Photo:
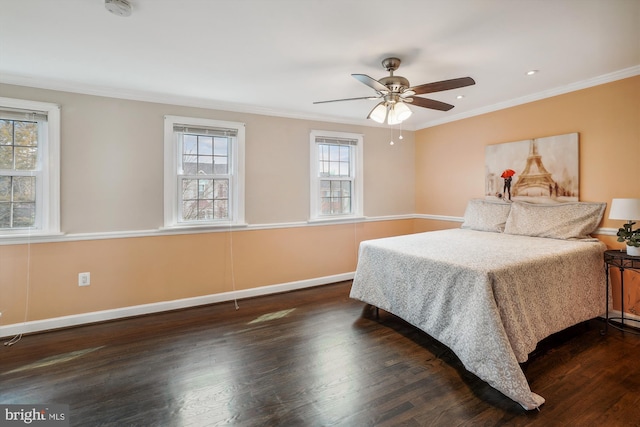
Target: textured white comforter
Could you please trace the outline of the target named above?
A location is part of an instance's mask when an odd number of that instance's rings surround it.
[[[390,312],[419,328],[449,347],[459,358],[467,369],[527,409],[538,408],[545,400],[532,392],[518,362],[525,362],[540,340],[577,323],[599,316],[605,312],[605,282],[603,256],[606,246],[598,241],[570,241],[459,229],[454,229],[365,241],[360,244],[358,264],[350,296]]]

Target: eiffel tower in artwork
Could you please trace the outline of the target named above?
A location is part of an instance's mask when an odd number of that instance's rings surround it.
[[[513,190],[514,196],[529,196],[534,197],[547,196],[552,197],[554,193],[557,197],[558,189],[558,185],[553,179],[550,174],[543,165],[541,156],[538,152],[537,143],[535,139],[530,142],[529,156],[528,154],[526,165],[518,180],[515,184]]]

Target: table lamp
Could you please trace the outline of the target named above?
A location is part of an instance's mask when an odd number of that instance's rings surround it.
[[[640,256],[640,247],[632,246],[628,244],[631,242],[640,242],[640,230],[636,229],[635,231],[631,228],[635,224],[634,220],[640,220],[640,199],[634,198],[614,198],[612,201],[611,208],[609,214],[609,219],[620,220],[626,220],[627,222],[618,232],[618,242],[627,242],[627,252],[629,255]]]

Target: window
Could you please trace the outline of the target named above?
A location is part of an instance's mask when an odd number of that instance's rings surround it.
[[[310,216],[311,220],[334,219],[362,216],[362,152],[363,140],[362,135],[357,134],[322,131],[312,131],[310,140],[311,166],[311,186],[310,190],[311,200]]]
[[[59,146],[60,113],[58,105],[6,98],[0,98],[0,237],[59,233]]]
[[[241,123],[173,116],[165,116],[165,227],[199,225],[224,225],[244,223],[244,124]]]

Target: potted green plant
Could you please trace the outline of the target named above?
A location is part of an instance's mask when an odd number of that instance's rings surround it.
[[[627,246],[627,254],[633,256],[640,256],[640,228],[633,230],[632,227],[636,222],[630,222],[623,225],[623,227],[618,229],[617,236],[618,236],[617,241],[620,242],[625,242]]]

